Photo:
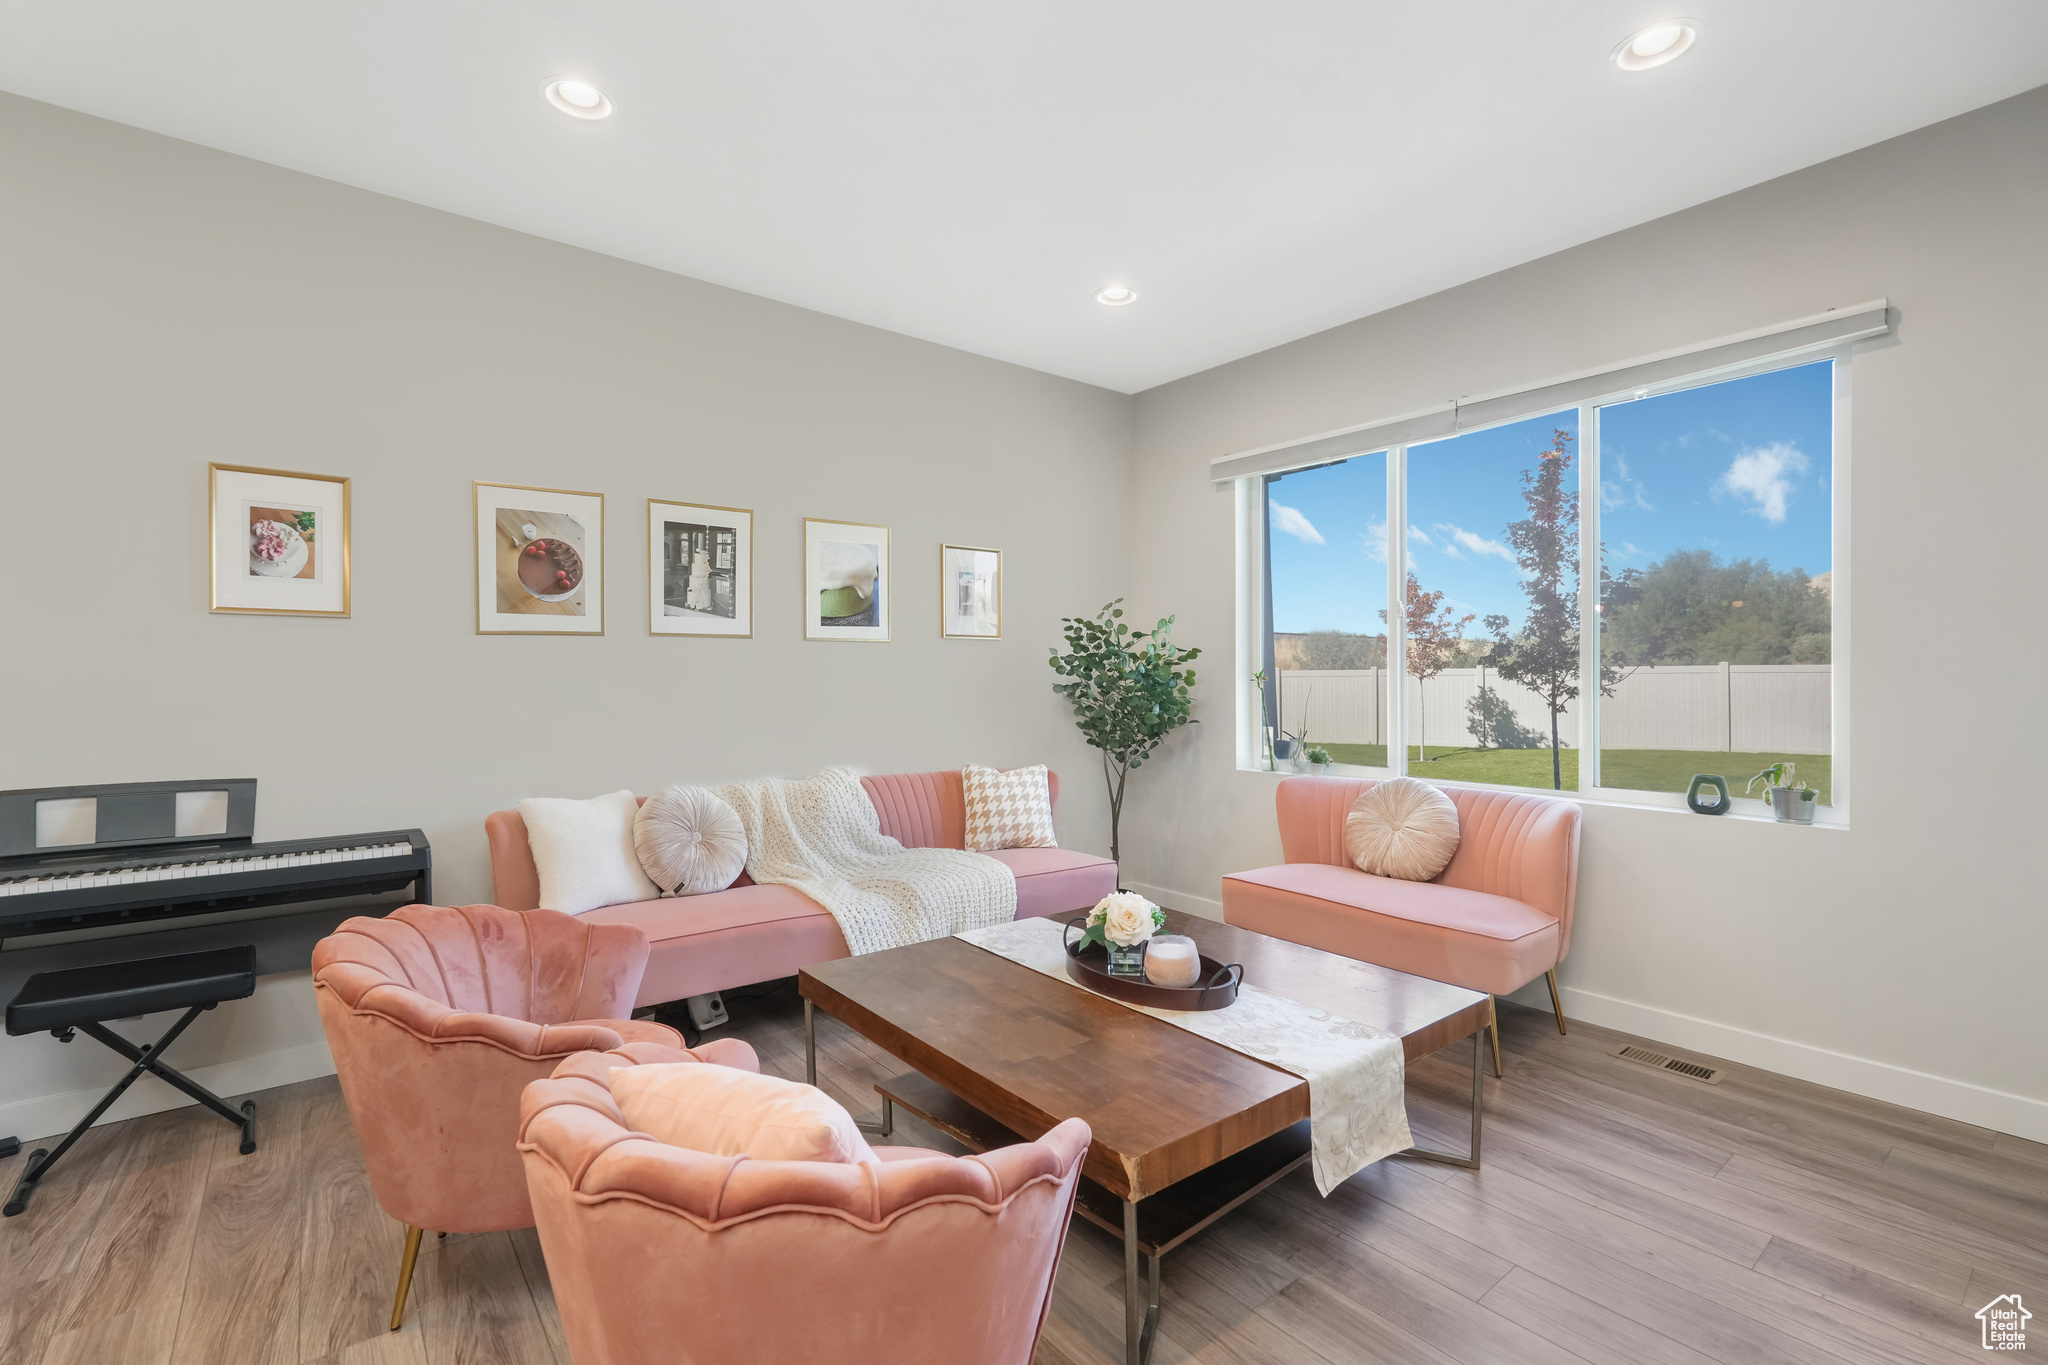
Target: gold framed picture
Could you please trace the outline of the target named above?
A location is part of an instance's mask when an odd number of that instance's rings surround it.
[[[890,596],[892,583],[891,530],[886,526],[813,518],[804,518],[804,627],[806,640],[866,642],[889,642],[891,625]]]
[[[604,500],[602,494],[478,482],[473,483],[478,634],[604,634],[603,588]]]
[[[941,633],[944,638],[979,639],[1000,639],[1002,607],[1001,550],[941,544]]]
[[[210,612],[224,614],[278,614],[347,617],[351,614],[350,561],[350,479],[343,477],[209,463]]]
[[[752,636],[753,510],[648,499],[648,551],[650,634],[747,638]]]

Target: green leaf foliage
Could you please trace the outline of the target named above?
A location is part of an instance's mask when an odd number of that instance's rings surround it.
[[[1113,858],[1118,852],[1117,832],[1127,771],[1138,768],[1174,730],[1190,723],[1195,670],[1186,666],[1200,656],[1200,649],[1182,649],[1169,640],[1174,617],[1161,618],[1151,631],[1133,631],[1119,620],[1124,614],[1118,598],[1090,618],[1061,618],[1067,653],[1052,648],[1048,664],[1061,679],[1052,688],[1071,702],[1077,727],[1088,744],[1101,751],[1111,800]]]

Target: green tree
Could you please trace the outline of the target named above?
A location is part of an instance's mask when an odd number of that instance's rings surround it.
[[[1603,615],[1603,656],[1640,665],[1828,663],[1831,656],[1831,600],[1802,569],[1774,572],[1767,560],[1722,561],[1710,549],[1675,550],[1636,575],[1618,599],[1610,594]]]
[[[1196,673],[1185,666],[1200,656],[1200,649],[1181,649],[1169,641],[1174,616],[1160,619],[1152,631],[1132,631],[1123,621],[1120,598],[1102,608],[1095,618],[1061,618],[1069,654],[1052,648],[1049,663],[1055,673],[1070,680],[1053,684],[1054,691],[1070,699],[1077,726],[1088,744],[1100,750],[1109,794],[1112,825],[1112,859],[1120,861],[1119,825],[1128,773],[1142,764],[1173,730],[1191,722],[1191,691]]]
[[[1440,607],[1446,595],[1443,591],[1424,593],[1415,574],[1408,573],[1405,586],[1405,624],[1408,673],[1418,678],[1419,761],[1429,761],[1426,749],[1426,682],[1456,662],[1465,649],[1463,628],[1477,618],[1470,613],[1454,621],[1452,608]],[[1380,611],[1383,621],[1388,613]]]

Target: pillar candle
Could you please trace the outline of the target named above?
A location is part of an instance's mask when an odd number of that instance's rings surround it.
[[[1195,985],[1200,971],[1199,952],[1193,939],[1177,935],[1158,935],[1149,941],[1144,962],[1146,980],[1156,986],[1171,988],[1189,988]]]

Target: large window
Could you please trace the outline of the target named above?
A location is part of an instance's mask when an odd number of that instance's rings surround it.
[[[1667,382],[1429,441],[1417,440],[1307,468],[1257,476],[1263,569],[1260,645],[1269,684],[1264,721],[1274,736],[1321,746],[1341,766],[1525,788],[1677,794],[1701,771],[1727,776],[1738,794],[1752,774],[1781,761],[1836,805],[1836,415],[1845,358]]]

